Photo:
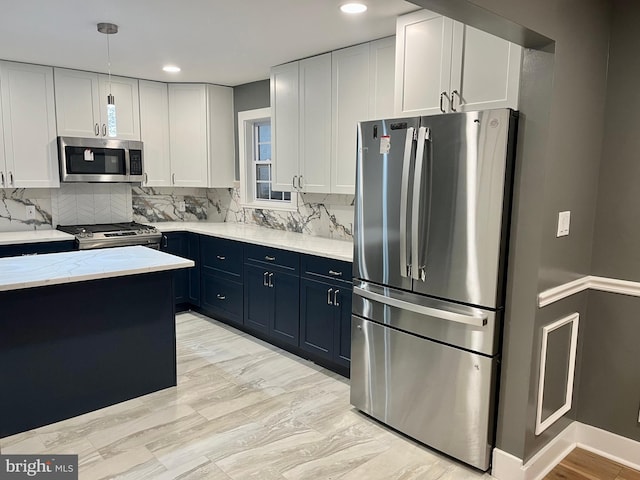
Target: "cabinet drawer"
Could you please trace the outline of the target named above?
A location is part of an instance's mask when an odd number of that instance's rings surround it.
[[[328,258],[309,255],[302,255],[301,263],[303,275],[308,278],[323,279],[338,280],[352,284],[352,264],[348,262]]]
[[[243,251],[243,244],[236,241],[201,235],[200,241],[201,249],[201,267],[214,269],[238,277],[238,279],[242,279]]]
[[[270,266],[266,268],[273,268],[290,273],[295,273],[299,272],[300,255],[298,253],[279,249],[254,245],[246,245],[245,250],[245,261],[251,263],[257,264],[261,266]]]
[[[242,326],[243,310],[243,285],[226,279],[209,272],[203,271],[201,277],[202,281],[201,286],[201,306],[206,312],[214,317],[229,321]]]

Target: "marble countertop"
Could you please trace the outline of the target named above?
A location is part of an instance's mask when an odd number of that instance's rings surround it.
[[[114,277],[193,267],[194,262],[167,253],[141,246],[124,247],[55,253],[40,255],[0,258],[0,291],[4,291]]]
[[[213,236],[271,247],[294,251],[299,253],[315,255],[344,261],[352,262],[353,254],[353,246],[352,242],[312,236],[303,234],[278,230],[252,225],[229,223],[191,222],[161,222],[152,224],[161,232],[187,231],[200,234]]]
[[[0,245],[6,245],[32,243],[57,241],[74,240],[75,236],[56,230],[38,230],[35,231],[0,232]]]

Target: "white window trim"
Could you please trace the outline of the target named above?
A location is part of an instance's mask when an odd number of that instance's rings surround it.
[[[252,192],[255,184],[255,171],[248,171],[248,163],[251,159],[253,145],[252,141],[253,137],[253,129],[254,123],[271,118],[271,108],[263,108],[238,112],[238,137],[239,159],[240,181],[240,205],[247,208],[290,211],[297,211],[297,196],[296,192],[291,192],[291,203],[282,203],[275,201],[260,201],[254,200]]]

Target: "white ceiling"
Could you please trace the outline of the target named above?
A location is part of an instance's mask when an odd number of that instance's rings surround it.
[[[188,82],[206,82],[232,86],[267,78],[271,66],[394,34],[396,15],[419,9],[416,5],[400,0],[363,0],[370,7],[364,15],[349,17],[338,10],[346,0],[63,0],[3,0],[0,4],[0,59],[66,67],[107,73],[107,37],[97,32],[96,24],[100,22],[117,23],[120,28],[119,34],[109,36],[112,74],[165,81]],[[180,74],[167,74],[160,69],[168,62],[182,67]]]

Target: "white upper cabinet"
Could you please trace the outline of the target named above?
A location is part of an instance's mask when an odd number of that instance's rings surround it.
[[[291,191],[298,186],[294,182],[299,174],[299,97],[299,62],[293,62],[271,68],[270,85],[272,136],[273,176],[274,190]]]
[[[0,139],[4,138],[4,148],[0,155],[0,186],[8,188],[43,187],[59,187],[59,175],[56,134],[53,69],[48,67],[2,61],[0,65],[0,86],[2,119],[0,123]]]
[[[330,170],[327,165],[331,154],[331,54],[329,53],[271,68],[272,144],[275,190],[327,193],[330,191]]]
[[[168,88],[166,83],[139,80],[140,122],[141,139],[143,143],[144,167],[144,177],[143,186],[155,187],[162,186],[167,186],[171,184],[171,176],[169,128]]]
[[[108,137],[107,120],[107,96],[110,92],[114,95],[116,108],[116,138],[130,140],[140,140],[140,130],[138,80],[130,78],[112,76],[109,82],[109,75],[100,75],[95,73],[55,68],[56,117],[59,136],[88,137]]]
[[[171,170],[171,186],[203,187],[232,187],[234,179],[233,90],[228,87],[200,84],[169,84],[169,127]]]
[[[357,125],[359,121],[369,120],[370,82],[370,47],[368,43],[332,52],[332,80],[333,140],[331,160],[331,193],[353,194],[355,190],[355,173],[357,140]]]
[[[426,10],[398,17],[396,32],[395,107],[398,116],[431,114],[505,107],[517,108],[522,48],[507,41]]]
[[[395,47],[395,37],[391,36],[370,43],[370,84],[369,88],[370,92],[369,119],[373,120],[393,117],[395,112],[394,103]]]

